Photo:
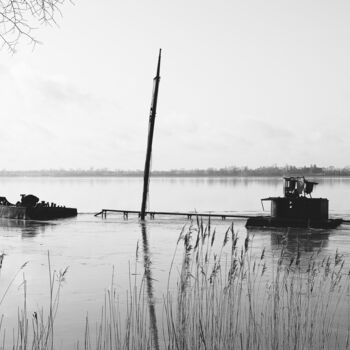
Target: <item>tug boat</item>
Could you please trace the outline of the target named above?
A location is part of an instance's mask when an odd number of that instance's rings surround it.
[[[4,218],[24,220],[49,220],[72,217],[77,216],[77,208],[69,208],[52,203],[47,202],[43,201],[39,201],[39,198],[31,194],[27,195],[21,193],[21,200],[14,204],[10,203],[5,197],[0,197],[0,218]]]
[[[262,207],[264,201],[270,201],[271,205],[271,209],[270,216],[258,216],[247,219],[246,227],[290,227],[317,228],[326,229],[335,228],[340,225],[343,221],[342,219],[329,219],[329,201],[325,198],[312,198],[312,193],[314,188],[318,183],[306,180],[304,177],[284,177],[284,197],[270,197],[261,199]]]

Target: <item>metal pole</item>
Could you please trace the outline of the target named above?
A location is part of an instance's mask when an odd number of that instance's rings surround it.
[[[144,172],[144,176],[143,193],[141,211],[140,216],[141,220],[145,220],[145,214],[149,187],[150,165],[151,159],[153,138],[157,104],[160,76],[161,50],[160,48],[159,53],[157,71],[156,77],[154,79],[154,88],[151,107],[150,111],[149,122],[149,128],[146,157]]]

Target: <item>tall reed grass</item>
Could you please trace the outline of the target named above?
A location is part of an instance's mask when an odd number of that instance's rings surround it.
[[[300,246],[295,256],[285,256],[283,246],[277,260],[267,260],[263,249],[259,257],[251,254],[251,244],[248,236],[238,247],[238,237],[232,226],[227,230],[221,247],[229,246],[229,254],[213,253],[212,247],[215,239],[215,231],[211,233],[210,226],[203,227],[201,223],[181,237],[184,243],[184,258],[176,298],[169,292],[164,299],[166,326],[165,345],[169,349],[349,349],[350,313],[349,272],[345,270],[343,257],[337,252],[334,257],[319,259],[317,252],[302,263]]]
[[[12,330],[8,330],[3,323],[3,316],[1,317],[0,328],[1,339],[0,348],[2,350],[8,349],[19,350],[33,349],[38,350],[52,350],[55,348],[54,331],[54,325],[59,305],[61,287],[66,275],[68,268],[61,271],[52,270],[51,265],[50,255],[48,252],[48,276],[49,286],[48,290],[49,296],[49,302],[46,313],[43,307],[32,314],[28,314],[27,303],[27,282],[24,273],[21,285],[23,292],[23,305],[17,309],[17,328]],[[11,287],[19,273],[23,271],[28,262],[25,262],[18,270],[6,288],[0,300],[0,309]],[[3,264],[4,254],[0,255],[0,271]]]
[[[75,344],[75,349],[204,349],[346,349],[350,349],[350,274],[346,267],[344,259],[338,252],[333,256],[324,258],[317,252],[305,259],[300,246],[294,256],[287,255],[282,245],[279,255],[272,259],[268,257],[264,249],[258,254],[252,252],[252,240],[247,236],[241,243],[232,223],[220,243],[209,221],[206,225],[198,221],[183,229],[177,242],[173,261],[169,268],[168,287],[161,300],[154,305],[150,274],[151,259],[145,256],[143,278],[138,278],[137,263],[134,272],[129,267],[129,284],[126,295],[115,287],[114,279],[105,297],[99,320],[85,319],[85,338]],[[55,286],[50,271],[50,301],[48,316],[38,315],[31,317],[27,316],[25,304],[19,316],[17,336],[13,340],[13,349],[55,349],[54,324],[58,306],[61,278]],[[183,255],[180,269],[175,262],[175,257],[182,245]],[[171,287],[170,281],[174,276],[177,280],[176,288]]]

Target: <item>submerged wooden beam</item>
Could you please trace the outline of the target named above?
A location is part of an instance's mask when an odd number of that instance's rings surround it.
[[[248,218],[255,217],[252,215],[244,215],[225,213],[210,213],[188,212],[175,212],[155,211],[148,211],[143,214],[150,215],[151,219],[155,217],[155,215],[178,216],[185,216],[190,219],[192,217],[207,217],[220,218],[224,220],[227,218]],[[106,217],[107,213],[121,213],[126,220],[130,214],[137,214],[141,218],[141,212],[136,210],[129,210],[107,209],[103,209],[98,213],[94,215],[97,216],[102,215],[102,217]]]

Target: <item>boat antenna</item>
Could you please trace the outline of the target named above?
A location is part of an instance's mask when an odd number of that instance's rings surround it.
[[[157,69],[156,77],[154,79],[154,86],[153,91],[152,102],[150,110],[148,136],[147,147],[145,164],[144,173],[144,177],[143,192],[141,209],[140,216],[141,220],[144,220],[145,218],[146,207],[149,189],[150,167],[152,151],[152,147],[154,130],[154,126],[156,114],[160,76],[161,50],[160,48],[159,53]]]

